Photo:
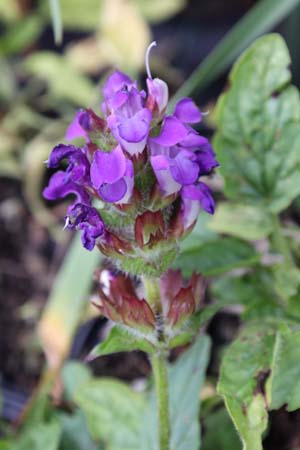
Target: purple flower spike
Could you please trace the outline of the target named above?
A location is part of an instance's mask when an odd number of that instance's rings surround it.
[[[214,214],[214,201],[210,190],[206,184],[200,182],[196,185],[192,185],[183,187],[181,191],[182,203],[182,212],[184,228],[186,229],[196,221],[199,214],[201,208],[210,214]]]
[[[117,146],[112,152],[108,153],[98,150],[94,154],[94,158],[91,167],[91,178],[92,184],[98,192],[102,199],[109,202],[120,202],[126,195],[126,200],[129,193],[127,191],[129,187],[131,196],[132,190],[130,188],[128,180],[128,173],[130,172],[129,178],[130,176],[133,180],[133,170],[128,172],[128,166],[127,161],[121,147]]]
[[[193,101],[192,99],[188,98],[183,98],[177,103],[175,107],[174,116],[179,120],[184,123],[191,124],[200,122],[202,118],[202,115],[199,109]]]
[[[147,92],[139,90],[137,82],[118,70],[109,76],[103,88],[102,115],[92,109],[79,110],[69,126],[65,136],[68,141],[78,138],[84,138],[84,144],[80,147],[62,144],[55,147],[49,156],[48,165],[49,169],[58,169],[62,162],[67,169],[57,171],[51,178],[48,185],[44,190],[44,197],[49,200],[55,200],[74,193],[76,200],[69,208],[65,227],[80,229],[83,246],[91,251],[96,244],[102,252],[108,256],[115,256],[122,253],[133,256],[135,251],[134,236],[139,247],[156,245],[163,238],[178,239],[190,230],[202,208],[212,215],[214,208],[214,202],[209,188],[199,181],[203,175],[208,175],[218,164],[213,150],[207,139],[200,135],[192,126],[202,120],[201,112],[191,98],[184,98],[177,102],[173,115],[166,115],[169,94],[167,84],[159,78],[152,78],[149,62],[150,51],[157,44],[153,41],[146,51]],[[103,221],[97,210],[91,206],[93,199],[101,199],[105,206],[105,219],[110,226],[109,230],[105,232]],[[118,213],[125,217],[126,226],[111,226],[117,221]],[[143,221],[151,216],[154,224],[143,229]],[[163,214],[169,204],[173,215]],[[182,299],[178,297],[178,305]]]
[[[96,243],[96,240],[104,234],[104,225],[102,220],[98,212],[95,208],[87,206],[83,204],[77,203],[69,209],[68,214],[66,218],[66,226],[71,229],[75,229],[74,228],[82,230],[81,240],[83,245],[87,250],[92,251]]]
[[[75,114],[75,115],[73,120],[67,129],[65,136],[66,141],[71,141],[74,139],[81,137],[85,138],[87,141],[88,137],[88,136],[85,130],[82,126],[81,124],[85,117],[87,113],[85,111],[81,110]]]
[[[61,171],[58,171],[51,177],[48,186],[44,189],[43,194],[44,197],[49,200],[54,200],[65,197],[70,194],[75,194],[77,197],[77,202],[86,204],[90,204],[90,198],[89,196],[82,186],[79,185],[68,179],[65,172]]]

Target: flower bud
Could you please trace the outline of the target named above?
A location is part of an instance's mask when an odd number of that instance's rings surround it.
[[[101,312],[105,316],[114,322],[119,323],[138,330],[144,333],[151,333],[155,328],[155,316],[150,306],[144,299],[140,299],[137,295],[131,279],[121,275],[110,275],[108,279],[108,283],[105,287],[100,285],[99,292],[101,303],[94,304]]]
[[[158,78],[151,79],[147,78],[148,95],[146,103],[146,107],[155,114],[156,111],[160,116],[165,112],[168,102],[169,94],[168,85],[162,80]]]
[[[183,280],[179,270],[168,270],[161,278],[160,285],[162,296],[162,301],[166,325],[172,328],[182,326],[200,306],[203,300],[205,285],[204,280],[201,274],[193,274],[191,280],[186,284]]]

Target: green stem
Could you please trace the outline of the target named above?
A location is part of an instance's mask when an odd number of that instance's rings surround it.
[[[146,299],[149,304],[157,313],[161,312],[162,307],[161,304],[160,295],[160,291],[158,281],[157,279],[153,277],[154,278],[144,276],[143,278],[143,282],[145,290],[146,295]]]
[[[280,221],[278,215],[273,214],[273,231],[271,237],[271,239],[274,249],[283,255],[284,259],[286,263],[291,265],[294,266],[294,261],[287,240],[284,235],[282,229]]]
[[[169,408],[169,396],[168,379],[166,359],[164,354],[159,353],[152,356],[151,359],[153,373],[155,385],[157,403],[158,417],[159,450],[170,450],[170,431]]]

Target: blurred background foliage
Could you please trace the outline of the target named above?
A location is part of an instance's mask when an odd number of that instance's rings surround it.
[[[81,249],[79,235],[70,244],[70,235],[61,231],[65,204],[47,205],[40,195],[49,175],[44,164],[52,147],[63,138],[66,127],[77,108],[91,106],[99,108],[101,83],[115,66],[144,82],[144,53],[151,40],[156,39],[159,45],[151,56],[152,72],[167,81],[173,96],[172,104],[181,95],[193,95],[203,110],[211,111],[202,128],[207,135],[212,135],[216,126],[215,102],[225,83],[226,71],[243,50],[258,36],[275,28],[285,36],[293,61],[292,71],[295,84],[299,87],[300,59],[298,53],[299,1],[249,0],[211,1],[167,0],[0,0],[0,184],[1,188],[0,229],[2,251],[0,263],[1,279],[1,324],[3,337],[1,346],[3,407],[0,449],[39,449],[120,450],[119,434],[112,442],[109,438],[112,417],[120,424],[128,419],[128,450],[134,450],[133,435],[140,431],[135,429],[136,421],[145,408],[145,397],[131,391],[125,383],[96,378],[80,363],[64,363],[69,358],[83,358],[95,342],[107,335],[107,325],[95,317],[86,300],[92,295],[93,273],[101,259],[97,252],[90,254]],[[242,447],[216,392],[215,382],[224,345],[234,337],[241,319],[241,306],[244,319],[265,316],[300,316],[298,302],[299,275],[297,270],[277,270],[274,285],[274,273],[260,264],[262,259],[270,258],[268,247],[274,224],[268,215],[252,205],[231,204],[224,195],[224,180],[219,173],[209,181],[219,201],[216,217],[212,219],[201,216],[193,233],[183,244],[183,254],[176,263],[188,276],[194,270],[200,270],[213,281],[208,300],[213,302],[208,318],[226,303],[228,310],[218,316],[219,325],[213,320],[209,330],[214,340],[209,372],[211,378],[203,382],[203,372],[191,386],[187,396],[195,397],[197,403],[182,410],[186,415],[189,407],[197,411],[200,388],[202,402],[201,421],[205,430],[203,448],[233,450]],[[107,359],[90,365],[97,375],[115,375],[127,381],[148,376],[150,367],[144,357],[135,355],[128,359]],[[295,253],[299,254],[299,196],[282,218],[287,225],[284,232]],[[204,358],[203,371],[207,362],[209,347],[207,342],[201,349],[191,347],[190,357]],[[189,361],[186,355],[184,368],[177,374],[177,384],[187,385]],[[95,383],[103,384],[105,394],[94,403]],[[15,429],[9,425],[18,418],[16,425],[23,429],[18,440],[14,440]],[[226,429],[226,436],[221,440],[215,432],[216,426]],[[282,309],[274,299],[278,296],[286,300]],[[142,448],[151,450],[149,435]],[[112,405],[112,416],[108,419],[104,412]],[[136,417],[131,417],[132,411],[131,404],[136,406]],[[45,367],[41,349],[48,360]],[[24,404],[34,392],[24,412]],[[62,379],[57,377],[63,366]],[[289,293],[283,288],[289,284]]]

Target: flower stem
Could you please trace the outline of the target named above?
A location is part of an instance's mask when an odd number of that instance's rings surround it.
[[[156,313],[160,313],[162,308],[160,297],[160,293],[158,281],[156,278],[153,278],[144,276],[143,278],[143,282],[146,295],[146,299],[150,306],[154,309]]]
[[[151,360],[154,379],[155,384],[158,418],[159,450],[170,450],[170,431],[169,408],[169,398],[168,377],[166,359],[165,355],[162,353],[159,353],[152,355]]]

